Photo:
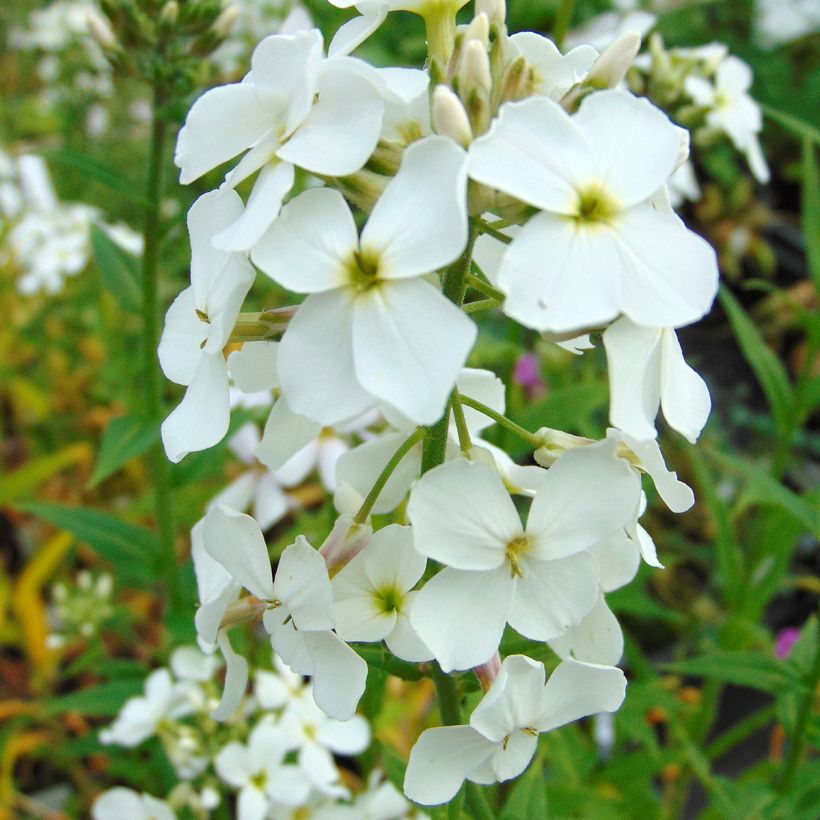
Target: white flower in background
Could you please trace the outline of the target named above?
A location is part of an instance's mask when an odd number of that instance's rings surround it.
[[[202,532],[205,550],[217,562],[264,607],[263,624],[270,635],[273,649],[294,672],[312,677],[315,701],[329,715],[344,721],[352,716],[364,690],[367,671],[366,663],[333,631],[334,621],[332,590],[325,563],[321,555],[301,536],[281,553],[274,581],[266,545],[259,526],[251,517],[222,506],[215,506],[205,517]]]
[[[177,815],[166,802],[145,793],[140,793],[124,787],[116,787],[102,793],[95,801],[91,810],[92,820],[140,820],[176,820]]]
[[[306,683],[303,676],[292,671],[278,656],[273,655],[273,663],[275,671],[257,670],[254,679],[254,696],[260,708],[264,710],[275,711],[282,717],[290,710],[301,710],[306,702],[313,702],[312,690],[310,685]]]
[[[676,209],[680,207],[684,201],[697,202],[702,198],[702,192],[698,183],[694,168],[691,160],[687,160],[677,168],[667,182],[667,189],[671,206]]]
[[[713,83],[702,77],[691,75],[686,78],[685,89],[695,103],[707,109],[706,123],[709,127],[726,133],[736,148],[745,155],[752,173],[758,181],[765,184],[770,180],[770,172],[761,148],[758,136],[763,126],[761,107],[747,94],[754,79],[749,65],[730,54],[717,67]]]
[[[525,637],[541,641],[556,637],[581,620],[597,601],[599,586],[597,563],[584,551],[627,523],[639,505],[639,479],[627,465],[615,456],[615,442],[607,441],[568,452],[551,467],[532,501],[526,527],[522,526],[519,515],[498,474],[486,464],[451,461],[426,473],[413,489],[408,507],[416,550],[447,565],[417,593],[411,613],[411,624],[445,670],[470,668],[485,662],[496,652],[506,623]]]
[[[814,0],[756,0],[754,27],[756,39],[765,47],[772,48],[820,31],[820,8]]]
[[[158,351],[161,366],[168,379],[187,387],[183,400],[162,424],[162,438],[169,460],[177,462],[190,452],[206,449],[220,441],[227,431],[230,420],[228,374],[223,350],[229,339],[241,307],[254,279],[254,270],[242,254],[214,250],[211,240],[215,232],[235,218],[243,207],[238,195],[229,190],[205,194],[194,203],[188,215],[188,225],[191,241],[191,286],[182,291],[168,309]]]
[[[214,760],[214,767],[219,777],[225,782],[239,790],[237,807],[239,820],[264,820],[273,802],[295,807],[301,805],[309,796],[311,785],[298,766],[284,763],[287,747],[283,733],[276,727],[262,723],[252,731],[246,744],[233,741],[222,748]]]
[[[446,802],[455,795],[465,779],[484,784],[507,781],[519,775],[525,770],[535,753],[539,735],[589,715],[617,710],[623,701],[626,682],[620,669],[581,663],[573,660],[563,661],[547,680],[543,664],[520,654],[505,659],[487,694],[473,712],[468,726],[451,726],[429,729],[423,732],[411,752],[404,783],[405,794],[415,802],[430,806]]]
[[[136,746],[156,733],[161,722],[169,719],[173,720],[192,713],[193,703],[190,697],[191,682],[175,682],[167,669],[161,668],[151,673],[145,681],[144,695],[130,698],[121,709],[114,722],[108,727],[100,731],[100,741],[105,744],[114,744],[129,747]]]
[[[172,651],[169,662],[170,668],[174,675],[181,681],[203,683],[212,680],[214,675],[221,665],[220,660],[215,656],[204,653],[195,646],[181,646]]]
[[[399,414],[386,408],[390,423],[396,430],[375,437],[343,454],[338,460],[336,477],[339,483],[349,485],[364,498],[392,456],[411,433],[415,425]],[[418,443],[408,452],[388,479],[373,507],[373,513],[380,514],[395,509],[409,491],[412,483],[420,475],[422,444]],[[455,385],[460,393],[477,400],[502,414],[505,406],[504,385],[491,371],[471,368],[462,368]],[[491,419],[468,406],[464,406],[465,421],[471,437],[475,437],[495,422]],[[455,421],[451,415],[448,430],[448,455],[455,456],[460,452]]]
[[[411,528],[393,524],[373,533],[368,543],[332,580],[338,633],[347,641],[375,642],[384,640],[391,652],[399,658],[414,662],[432,660],[432,654],[418,637],[410,624],[409,615],[414,595],[411,591],[422,577],[426,566],[426,559],[414,549]]]
[[[585,97],[576,115],[570,116],[554,101],[539,97],[505,105],[488,134],[473,143],[470,150],[470,176],[540,209],[509,245],[503,257],[496,284],[507,295],[503,311],[531,328],[561,332],[607,323],[621,313],[649,326],[682,325],[700,318],[711,306],[717,286],[717,266],[713,249],[672,214],[656,210],[648,200],[668,181],[687,145],[687,134],[647,101],[619,91],[601,91]]]
[[[598,52],[592,46],[584,44],[571,49],[567,54],[563,55],[551,40],[534,32],[515,33],[508,39],[514,48],[511,57],[518,55],[525,57],[535,94],[547,96],[558,101],[573,86],[581,81],[598,57]]]
[[[627,8],[617,11],[607,12],[594,17],[583,25],[570,31],[564,39],[564,46],[568,48],[576,48],[586,44],[593,47],[600,52],[604,51],[607,47],[624,35],[633,32],[637,34],[643,39],[655,25],[657,18],[648,12],[631,8]]]
[[[412,144],[405,152],[400,170],[384,190],[359,237],[351,211],[340,193],[326,188],[309,190],[292,200],[253,251],[252,261],[280,285],[309,295],[290,322],[281,343],[277,363],[282,389],[292,410],[326,426],[358,416],[382,400],[417,423],[432,423],[442,415],[450,392],[476,336],[475,324],[423,277],[445,266],[461,255],[467,241],[466,179],[465,154],[456,144],[442,137],[430,137]]]
[[[384,775],[380,771],[373,769],[370,774],[367,783],[367,789],[354,797],[351,808],[355,811],[357,820],[397,820],[397,818],[412,817],[424,820],[424,816],[414,809],[389,780],[383,779]]]
[[[609,369],[610,391],[610,420],[613,425],[638,441],[657,437],[654,421],[660,407],[668,424],[691,442],[695,443],[709,415],[711,404],[708,388],[701,377],[685,362],[676,333],[672,328],[643,327],[624,317],[610,326],[603,335]]]
[[[214,236],[215,246],[225,249],[246,250],[252,247],[277,217],[283,200],[293,185],[296,166],[326,176],[343,176],[359,170],[373,151],[380,133],[384,106],[377,89],[363,75],[353,59],[324,59],[322,34],[317,29],[286,35],[273,35],[262,40],[253,53],[250,72],[243,81],[211,89],[196,100],[179,135],[175,158],[184,185],[247,150],[242,159],[226,176],[226,185],[232,187],[260,171],[245,210]]]

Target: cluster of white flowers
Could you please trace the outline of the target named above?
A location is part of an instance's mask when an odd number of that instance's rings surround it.
[[[235,799],[238,820],[297,817],[308,808],[314,817],[343,818],[367,817],[377,820],[407,817],[412,807],[377,771],[353,795],[347,785],[355,778],[351,772],[343,775],[333,756],[354,756],[369,747],[371,734],[368,722],[359,715],[344,723],[330,718],[315,705],[311,686],[276,659],[276,671],[256,670],[253,691],[228,723],[216,725],[210,715],[219,698],[213,678],[220,665],[214,656],[203,655],[196,647],[184,646],[171,653],[170,668],[158,668],[147,678],[143,695],[128,699],[113,723],[99,734],[103,744],[135,747],[157,735],[181,782],[164,800],[121,787],[108,790],[96,800],[92,813],[95,820],[172,818],[184,807],[203,817],[226,801]]]
[[[0,150],[0,260],[18,272],[16,287],[21,294],[30,295],[37,292],[56,293],[62,289],[66,278],[79,274],[87,267],[91,254],[90,229],[95,225],[105,231],[112,240],[129,253],[136,255],[142,252],[142,238],[123,223],[107,224],[100,209],[81,203],[66,203],[59,200],[54,190],[46,164],[40,156],[25,154],[14,159]]]
[[[47,638],[48,646],[54,648],[70,645],[74,641],[79,639],[86,640],[97,634],[103,623],[110,618],[113,613],[112,599],[113,587],[113,577],[106,572],[94,576],[87,570],[81,570],[71,584],[57,582],[52,589],[53,606],[50,612],[51,630]]]
[[[233,506],[215,502],[191,534],[200,601],[195,620],[201,648],[226,659],[225,689],[213,717],[228,720],[245,698],[249,665],[231,646],[229,631],[244,621],[262,622],[277,658],[297,675],[311,676],[316,705],[332,719],[351,721],[366,686],[368,664],[350,644],[379,643],[405,663],[439,664],[437,674],[475,670],[486,694],[465,725],[428,729],[410,754],[404,793],[419,804],[443,803],[468,779],[481,784],[509,780],[524,771],[535,752],[538,734],[584,716],[617,710],[624,697],[623,636],[603,596],[633,579],[641,560],[661,567],[650,535],[637,523],[645,508],[640,475],[649,474],[666,506],[678,513],[691,507],[694,494],[664,465],[654,421],[660,408],[668,425],[695,442],[710,412],[709,390],[684,358],[675,331],[709,312],[719,278],[714,251],[671,210],[667,185],[688,155],[689,135],[653,104],[618,88],[641,46],[636,32],[627,32],[601,52],[584,43],[564,54],[540,33],[507,34],[503,0],[478,0],[471,23],[456,27],[455,14],[466,2],[364,2],[326,47],[317,29],[267,37],[257,46],[244,81],[211,89],[195,101],[177,141],[176,160],[185,184],[238,157],[219,188],[200,197],[187,215],[192,249],[191,284],[170,306],[158,355],[167,376],[187,390],[162,427],[164,445],[171,461],[221,442],[230,423],[231,385],[250,396],[273,390],[276,396],[262,435],[254,434],[255,457],[276,472],[306,445],[378,413],[384,430],[341,455],[335,465],[337,523],[318,551],[303,537],[276,552],[275,572],[260,522]],[[599,442],[548,428],[527,432],[504,417],[504,386],[492,372],[464,367],[478,335],[475,314],[499,308],[507,317],[580,355],[601,334],[609,365],[611,428]],[[398,8],[424,17],[430,52],[427,70],[372,67],[350,53]],[[240,312],[258,270],[282,287],[306,298],[297,304],[255,313]],[[530,444],[537,464],[522,467],[478,436],[496,421]],[[500,658],[507,626],[561,661],[549,678],[544,663],[520,654]],[[394,522],[373,532],[370,514],[394,512]],[[255,177],[246,202],[234,189]],[[311,183],[299,193],[295,182],[308,176]]]

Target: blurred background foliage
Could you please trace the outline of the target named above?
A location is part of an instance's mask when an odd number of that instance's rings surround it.
[[[628,700],[615,718],[611,744],[584,726],[567,727],[544,738],[534,766],[511,786],[496,787],[499,817],[750,817],[816,818],[820,813],[820,763],[808,753],[820,740],[815,698],[820,665],[817,631],[818,563],[820,348],[820,187],[816,159],[820,143],[820,36],[816,31],[778,45],[760,42],[753,0],[658,3],[657,29],[668,47],[723,42],[755,71],[753,93],[767,116],[762,141],[772,172],[771,184],[758,186],[735,151],[722,142],[694,151],[704,197],[683,209],[686,220],[718,247],[725,282],[708,319],[681,334],[686,356],[711,387],[714,410],[701,442],[693,447],[674,434],[662,434],[667,459],[696,492],[697,505],[685,516],[671,516],[651,498],[647,521],[667,569],[642,568],[638,581],[609,598],[627,634]],[[139,263],[97,226],[89,231],[87,265],[56,294],[19,294],[20,266],[6,254],[0,264],[0,545],[0,817],[81,817],[97,792],[118,782],[166,793],[177,779],[156,741],[131,751],[100,746],[96,731],[141,687],[148,670],[166,662],[171,646],[193,637],[194,583],[189,561],[183,566],[187,611],[168,614],[159,578],[160,551],[154,528],[150,481],[143,456],[158,440],[156,427],[141,420]],[[103,94],[80,81],[89,60],[78,40],[65,49],[53,77],[42,71],[43,49],[4,48],[0,54],[0,148],[11,155],[34,152],[46,158],[60,200],[91,204],[112,224],[122,222],[140,230],[144,201],[150,91],[140,77],[113,69]],[[573,357],[495,314],[486,319],[471,364],[492,369],[509,384],[508,414],[530,430],[546,425],[597,438],[605,430],[608,394],[603,351]],[[173,516],[179,554],[187,557],[189,530],[208,502],[240,469],[225,443],[171,468]],[[432,690],[378,673],[399,699],[382,710],[370,703],[381,761],[393,778],[431,708]],[[165,306],[186,283],[189,255],[183,217],[196,195],[215,186],[216,174],[182,189],[168,158],[163,214],[160,298]],[[422,24],[416,17],[397,13],[360,52],[375,64],[419,65],[425,53]],[[298,504],[270,536],[281,548],[298,532],[321,541],[335,516],[328,496],[314,475],[293,493]],[[198,89],[243,74],[245,62],[224,69],[203,58],[185,63],[184,94],[168,103],[167,118],[179,123]],[[551,31],[559,4],[556,0],[509,1],[510,30]],[[0,8],[0,40],[7,43],[46,2],[11,1]],[[326,35],[350,16],[318,0],[304,3]],[[283,294],[265,279],[253,293],[258,308],[280,305]],[[610,8],[609,3],[578,0],[573,19],[575,26]],[[498,428],[488,436],[521,460],[529,454]],[[536,378],[522,382],[515,372],[523,354],[534,354]],[[233,428],[256,415],[252,408],[234,413]],[[177,388],[166,385],[167,407],[179,398]],[[268,30],[254,31],[248,49]]]

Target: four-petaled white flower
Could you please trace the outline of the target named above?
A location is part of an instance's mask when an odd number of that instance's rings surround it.
[[[451,726],[429,729],[423,732],[411,752],[404,783],[405,793],[413,801],[426,805],[445,803],[454,796],[465,779],[482,784],[506,781],[522,773],[535,753],[538,735],[592,714],[618,710],[624,698],[625,678],[619,669],[567,660],[560,664],[547,681],[543,664],[520,654],[505,659],[487,694],[473,712],[468,726]]]

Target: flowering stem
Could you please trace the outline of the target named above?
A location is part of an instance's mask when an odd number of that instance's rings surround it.
[[[575,0],[561,0],[557,13],[552,39],[556,45],[560,48],[569,29],[571,23],[575,5]]]
[[[502,302],[505,298],[505,294],[488,283],[483,281],[473,274],[468,274],[466,278],[468,286],[478,291],[488,297]],[[473,261],[473,265],[479,270],[478,266]]]
[[[457,430],[460,448],[465,455],[469,455],[472,448],[472,442],[466,422],[462,405],[461,396],[456,388],[452,392],[450,402]]]
[[[144,244],[142,271],[142,344],[146,418],[155,424],[160,424],[164,414],[161,380],[157,355],[159,319],[158,289],[160,230],[160,212],[163,178],[163,165],[167,144],[167,124],[163,115],[164,95],[159,85],[154,86],[151,135],[146,196],[147,200],[143,230]],[[180,573],[177,562],[170,494],[169,467],[161,445],[157,445],[149,452],[149,466],[153,488],[155,515],[162,554],[162,564],[171,611],[178,611],[183,605]]]
[[[509,244],[512,242],[512,238],[501,232],[482,220],[478,220],[477,225],[480,232],[490,236],[505,244]]]
[[[229,342],[267,341],[279,338],[287,328],[289,319],[295,314],[295,308],[285,308],[259,312],[247,312],[239,313],[236,322],[229,338]]]
[[[427,436],[427,430],[419,426],[400,446],[386,464],[355,516],[354,521],[359,524],[365,523],[383,488],[398,465],[411,449],[419,442]]]
[[[537,436],[486,405],[474,399],[467,396],[461,396],[461,402],[466,405],[469,406],[487,416],[511,432],[525,441],[534,448],[539,448],[542,444],[541,439]]]
[[[463,307],[465,312],[469,314],[481,311],[482,310],[495,308],[500,306],[504,303],[500,300],[491,298],[488,298],[465,304]]]

